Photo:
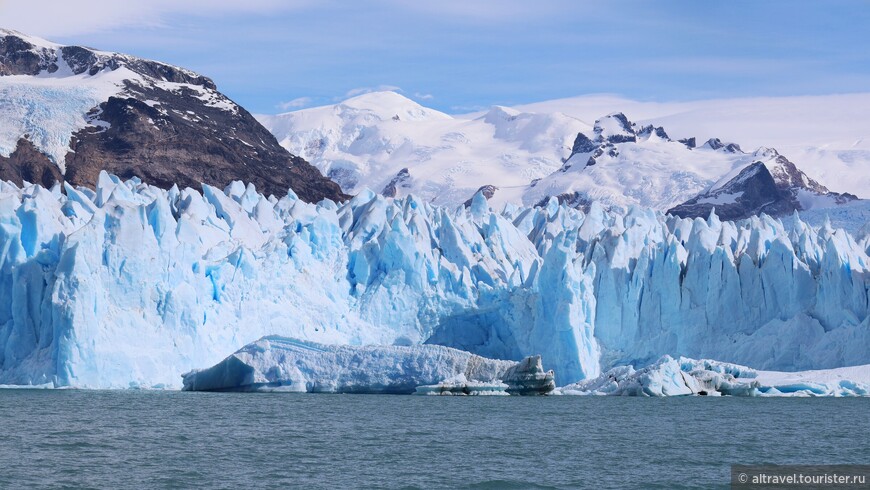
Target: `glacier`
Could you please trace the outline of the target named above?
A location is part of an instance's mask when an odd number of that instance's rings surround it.
[[[553,373],[543,371],[540,356],[529,357],[520,362],[487,359],[464,351],[436,345],[392,346],[339,346],[300,341],[292,338],[269,336],[247,345],[211,368],[192,371],[183,375],[183,390],[188,391],[283,391],[329,393],[408,394],[416,392],[422,394],[547,394],[555,388]]]
[[[34,77],[22,75],[0,77],[0,119],[3,123],[0,127],[0,156],[8,157],[13,153],[20,138],[25,137],[30,141],[64,172],[65,170],[65,156],[70,150],[73,134],[88,126],[107,125],[89,112],[110,97],[115,96],[124,91],[124,79],[142,79],[126,68],[99,73],[95,76],[77,75],[59,76],[67,73],[68,69],[54,76]]]
[[[272,334],[326,345],[443,345],[492,359],[517,360],[540,354],[544,370],[554,369],[558,386],[593,379],[617,365],[649,365],[665,354],[738,363],[764,370],[826,369],[870,363],[868,306],[870,237],[833,228],[828,221],[813,227],[796,215],[783,220],[762,216],[739,222],[722,222],[713,214],[707,219],[681,219],[636,206],[624,213],[607,211],[594,203],[587,214],[551,199],[545,206],[492,208],[481,192],[465,207],[437,207],[412,196],[393,199],[365,190],[347,202],[304,203],[291,192],[282,197],[261,195],[252,185],[235,182],[226,188],[164,189],[102,173],[96,188],[0,184],[0,385],[43,385],[100,388],[154,387],[181,388],[181,374],[217,363],[247,344]]]

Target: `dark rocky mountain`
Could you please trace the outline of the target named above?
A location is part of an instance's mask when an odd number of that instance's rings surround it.
[[[713,150],[721,150],[727,153],[743,153],[742,149],[738,144],[734,143],[727,143],[722,141],[718,138],[710,138],[703,146]]]
[[[622,113],[618,112],[610,114],[595,121],[593,129],[593,138],[589,137],[583,133],[578,133],[573,144],[571,153],[565,162],[571,160],[577,154],[589,154],[584,166],[595,166],[600,156],[607,155],[615,158],[620,154],[616,144],[633,143],[648,139],[653,135],[664,140],[671,141],[664,128],[651,125],[644,126],[639,128]],[[565,164],[559,171],[564,172],[571,168],[571,164]]]
[[[809,177],[786,158],[773,149],[763,148],[755,152],[754,157],[765,160],[756,161],[745,167],[735,176],[721,185],[715,185],[710,189],[667,211],[668,213],[682,217],[707,217],[713,209],[720,218],[726,220],[738,220],[763,213],[773,216],[779,216],[806,209],[808,205],[817,204],[819,200],[827,201],[831,205],[842,204],[858,198],[852,194],[831,192],[824,186]],[[718,149],[726,149],[727,145],[721,144]]]
[[[690,138],[686,138],[678,140],[679,142],[684,144],[687,148],[692,149],[696,147],[696,138],[694,137],[688,137]]]
[[[346,198],[337,185],[304,160],[287,152],[252,115],[219,92],[211,79],[182,68],[121,54],[104,52],[80,46],[60,46],[11,31],[0,30],[0,76],[17,75],[63,77],[89,77],[118,70],[125,70],[117,91],[84,115],[89,124],[72,134],[69,150],[60,162],[38,148],[28,134],[22,134],[13,153],[0,157],[0,179],[35,182],[50,185],[59,179],[75,185],[94,185],[101,169],[125,178],[137,176],[146,182],[168,188],[174,184],[197,188],[203,183],[222,187],[234,180],[250,181],[264,194],[284,195],[290,187],[302,199],[313,202],[327,197],[336,201]]]

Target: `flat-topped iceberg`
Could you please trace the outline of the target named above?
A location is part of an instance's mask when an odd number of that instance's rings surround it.
[[[335,346],[275,336],[269,336],[247,345],[211,368],[193,371],[183,375],[183,389],[187,391],[282,391],[336,393],[408,394],[418,391],[425,394],[546,394],[555,388],[553,371],[544,372],[540,356],[529,357],[520,362],[489,359],[456,349],[435,345],[393,346]]]
[[[631,366],[616,367],[598,377],[559,388],[556,393],[567,395],[613,395],[636,396],[681,396],[685,395],[718,396],[724,395],[735,396],[870,396],[870,365],[823,370],[795,372],[761,371],[730,363],[665,356],[658,361],[637,371]]]

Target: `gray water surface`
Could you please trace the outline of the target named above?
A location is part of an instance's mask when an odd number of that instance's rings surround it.
[[[43,390],[0,390],[0,488],[338,488],[458,488],[728,488],[730,464],[867,464],[870,460],[870,399],[615,398],[595,397],[445,397],[283,394],[223,394],[162,392]]]

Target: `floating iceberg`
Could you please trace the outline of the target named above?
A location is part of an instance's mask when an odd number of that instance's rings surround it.
[[[544,371],[539,356],[527,358],[520,362],[493,360],[447,347],[431,345],[401,346],[334,346],[280,337],[270,336],[246,346],[211,368],[193,371],[183,375],[183,389],[187,391],[285,391],[331,393],[407,394],[417,391],[424,394],[546,394],[555,388],[553,373]]]
[[[824,370],[797,372],[759,371],[743,366],[709,360],[675,359],[669,356],[665,356],[658,361],[637,371],[631,366],[616,367],[596,378],[582,381],[558,389],[557,393],[567,395],[605,395],[650,396],[654,397],[696,395],[705,396],[847,396],[870,396],[870,365]]]
[[[544,207],[492,210],[481,192],[466,207],[438,208],[411,196],[395,200],[364,191],[346,203],[304,203],[291,193],[285,197],[265,196],[237,181],[225,189],[163,189],[102,173],[96,189],[0,185],[0,384],[69,386],[98,388],[179,387],[180,374],[220,362],[226,355],[265,336],[278,335],[327,345],[444,345],[489,358],[515,361],[541,354],[544,370],[554,369],[558,386],[595,378],[616,365],[646,365],[666,354],[739,363],[761,369],[790,371],[870,364],[870,237],[805,223],[797,216],[783,221],[763,216],[736,223],[716,219],[682,219],[635,207],[625,214],[608,213],[594,203],[588,213],[560,205],[554,198]]]

